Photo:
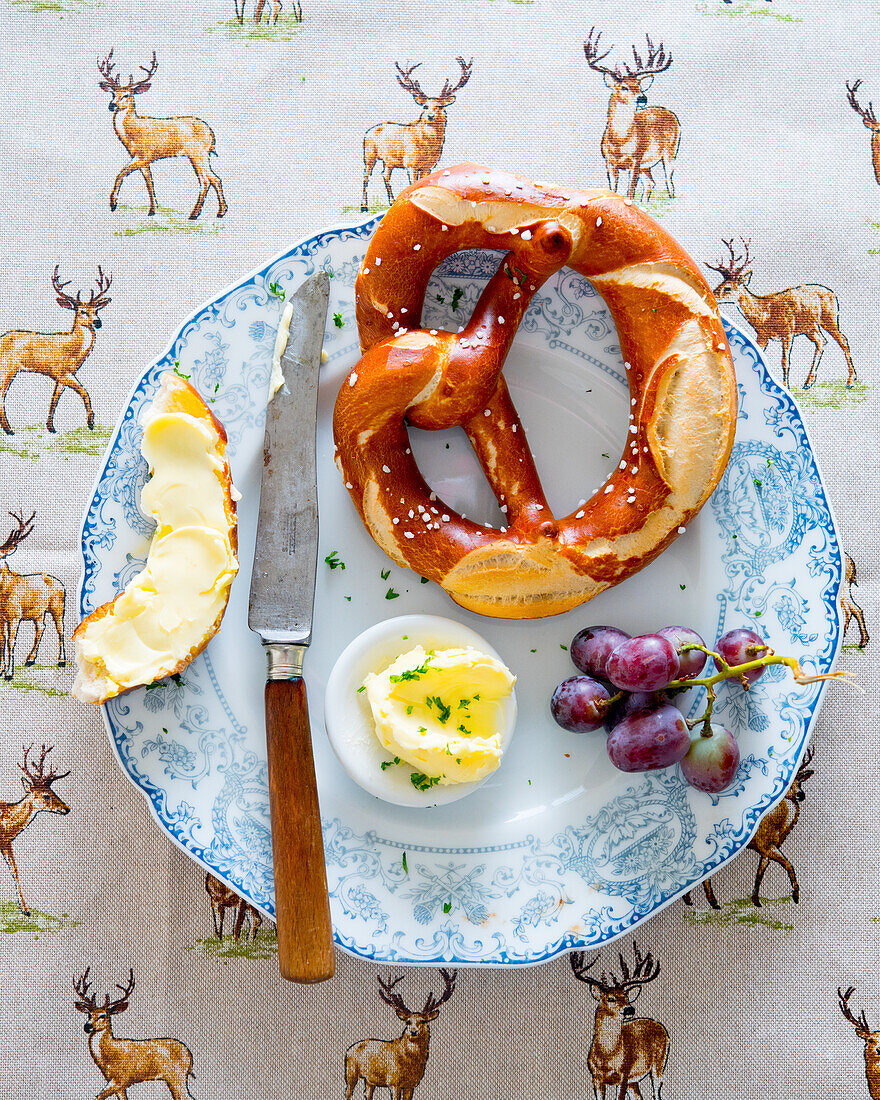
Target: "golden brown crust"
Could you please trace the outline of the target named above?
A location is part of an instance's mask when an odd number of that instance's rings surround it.
[[[189,382],[170,372],[165,372],[160,378],[160,389],[146,416],[165,412],[182,411],[207,421],[217,438],[217,451],[224,458],[222,472],[219,476],[224,490],[224,509],[228,526],[228,536],[233,553],[237,560],[238,549],[236,504],[233,498],[233,486],[229,464],[225,457],[227,437],[224,427],[207,406],[202,397]],[[219,630],[228,603],[231,585],[226,588],[225,599],[214,623],[187,655],[163,675],[167,677],[181,673],[207,645]],[[121,592],[116,598],[103,604],[81,620],[72,635],[75,645],[84,634],[89,625],[102,619],[112,613]],[[99,704],[143,685],[132,685],[126,688],[108,689],[93,701]],[[96,671],[103,676],[106,682],[110,682],[105,669],[96,661]],[[77,662],[82,666],[77,649]]]
[[[500,617],[534,617],[566,611],[639,570],[667,547],[707,501],[727,465],[735,431],[736,389],[732,360],[714,298],[698,267],[662,228],[627,200],[607,192],[560,189],[536,184],[515,175],[466,164],[434,173],[404,190],[375,232],[356,283],[356,307],[363,357],[340,389],[334,415],[337,464],[370,534],[392,557],[442,585],[454,600],[473,611]],[[537,288],[564,264],[590,279],[607,303],[616,322],[634,405],[632,426],[619,466],[599,492],[573,515],[557,519],[551,513],[521,427],[500,372],[516,330]],[[463,424],[508,522],[508,530],[496,531],[464,519],[432,495],[409,452],[404,420],[416,426],[434,430]],[[480,246],[507,250],[506,259],[488,285],[464,331],[456,334],[416,328],[431,271],[452,252]]]

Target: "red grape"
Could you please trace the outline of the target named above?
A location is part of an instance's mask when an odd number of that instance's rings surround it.
[[[689,750],[690,736],[687,725],[680,711],[668,702],[651,711],[643,711],[624,719],[615,726],[608,738],[606,747],[611,761],[618,769],[628,772],[643,771],[664,768],[681,760]]]
[[[627,640],[631,635],[613,626],[592,626],[583,629],[576,634],[570,645],[570,654],[573,662],[580,671],[590,676],[605,678],[607,660],[612,650],[623,641]]]
[[[609,705],[610,695],[606,688],[596,680],[586,676],[575,676],[567,679],[560,683],[555,690],[551,699],[551,712],[555,721],[563,728],[574,733],[590,732],[602,727]]]
[[[682,655],[681,647],[685,645],[697,645],[706,646],[703,638],[693,629],[683,626],[668,626],[656,631],[659,636],[667,638],[672,644],[679,658],[680,667],[678,679],[691,679],[700,675],[706,663],[707,655],[700,650],[690,650]]]
[[[634,692],[630,693],[624,693],[622,698],[612,703],[605,720],[605,728],[609,732],[623,719],[640,712],[656,709],[656,707],[668,701],[666,695],[661,692]]]
[[[761,637],[754,632],[746,628],[736,628],[724,634],[717,642],[716,649],[722,658],[731,666],[741,665],[761,657],[768,651],[764,648],[754,649],[766,645]],[[758,668],[744,674],[748,682],[753,683],[763,675],[764,668]],[[717,669],[722,670],[719,662],[716,658],[714,662]]]
[[[709,793],[718,793],[730,786],[738,767],[740,759],[740,750],[732,733],[721,725],[712,725],[710,737],[698,736],[692,741],[689,751],[680,762],[684,777],[689,784],[699,790]]]
[[[614,649],[607,660],[606,669],[607,678],[617,687],[631,691],[653,691],[663,688],[678,676],[680,664],[673,644],[666,638],[656,634],[648,634],[625,640]]]

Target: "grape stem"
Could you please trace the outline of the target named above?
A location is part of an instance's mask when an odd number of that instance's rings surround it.
[[[707,689],[707,706],[703,714],[687,723],[691,730],[702,724],[701,737],[711,737],[711,718],[716,698],[715,685],[727,679],[739,678],[744,690],[748,691],[750,686],[746,673],[772,665],[784,665],[791,669],[795,682],[802,685],[835,679],[852,680],[854,673],[847,671],[838,671],[826,674],[808,675],[795,658],[778,655],[768,646],[755,644],[746,648],[746,654],[755,653],[755,659],[735,666],[729,665],[720,654],[700,644],[689,643],[681,647],[680,654],[695,650],[702,651],[717,661],[721,668],[716,674],[708,677],[675,680],[670,683],[666,690],[674,689],[683,690],[700,686]],[[760,651],[766,651],[763,656],[756,656]]]

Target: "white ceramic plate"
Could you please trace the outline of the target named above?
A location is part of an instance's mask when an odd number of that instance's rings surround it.
[[[332,298],[319,403],[320,549],[314,637],[306,662],[335,936],[342,948],[371,959],[418,964],[528,964],[620,936],[699,881],[746,845],[763,813],[783,796],[802,756],[823,692],[818,685],[801,689],[775,668],[749,693],[722,691],[719,718],[739,730],[743,761],[731,790],[713,797],[688,789],[676,769],[642,775],[620,774],[607,761],[601,735],[567,735],[549,717],[548,700],[556,683],[574,671],[565,647],[578,628],[602,621],[641,633],[668,623],[689,623],[711,641],[733,625],[751,625],[775,647],[821,672],[832,668],[842,640],[837,599],[843,568],[834,520],[797,406],[771,378],[752,340],[726,322],[737,368],[740,397],[737,442],[724,480],[689,531],[646,570],[577,611],[542,621],[502,621],[475,616],[454,605],[439,588],[392,564],[363,529],[332,463],[331,412],[339,384],[358,357],[352,286],[376,219],[309,239],[214,299],[185,323],[168,352],[137,384],[111,443],[83,524],[82,613],[112,597],[141,566],[152,529],[137,505],[146,470],[139,453],[138,415],[155,391],[159,374],[177,360],[226,426],[234,479],[243,496],[239,507],[242,574],[236,582],[221,633],[179,679],[123,696],[105,706],[106,725],[122,767],[148,800],[159,824],[187,853],[271,916],[273,895],[262,696],[264,657],[245,620],[257,508],[265,396],[280,302],[268,289],[273,282],[290,291],[318,267],[333,271]],[[463,802],[434,809],[399,808],[370,797],[348,778],[328,746],[320,720],[326,679],[339,653],[360,631],[392,615],[421,612],[452,617],[484,634],[517,676],[518,730],[501,769]],[[603,302],[585,279],[564,269],[540,291],[522,325],[504,370],[554,509],[564,515],[601,483],[622,450],[629,406],[616,332]],[[434,490],[456,508],[497,527],[503,520],[462,433],[412,431],[414,452]],[[467,252],[451,258],[435,275],[424,316],[425,325],[457,329],[499,260],[497,253]],[[323,562],[335,550],[345,570]]]

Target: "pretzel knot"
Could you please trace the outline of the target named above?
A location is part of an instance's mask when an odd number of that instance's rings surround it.
[[[538,617],[567,611],[642,568],[671,543],[709,497],[724,471],[734,439],[736,388],[731,356],[712,293],[695,264],[657,224],[622,197],[603,191],[575,191],[536,184],[513,174],[465,164],[428,175],[402,192],[374,234],[356,282],[356,310],[363,355],[341,386],[333,416],[337,465],[368,532],[393,560],[440,584],[456,602],[475,612],[506,618]],[[564,265],[589,279],[606,302],[617,325],[631,394],[631,419],[621,460],[604,485],[574,513],[559,519],[551,512],[501,369],[534,292]],[[500,531],[466,519],[435,497],[411,455],[406,423],[431,431],[463,426],[507,521]],[[447,255],[469,248],[498,248],[506,253],[461,333],[418,328],[430,274]]]

